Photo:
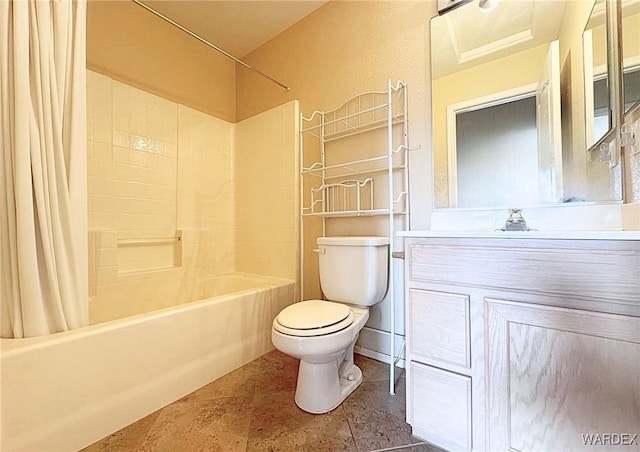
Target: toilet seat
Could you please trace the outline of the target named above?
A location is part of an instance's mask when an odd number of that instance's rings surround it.
[[[274,328],[281,333],[294,336],[305,337],[325,335],[343,330],[352,324],[354,319],[354,315],[352,311],[348,306],[338,303],[320,300],[307,300],[289,306],[282,310],[273,323]]]

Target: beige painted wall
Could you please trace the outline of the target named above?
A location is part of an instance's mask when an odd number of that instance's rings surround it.
[[[87,9],[87,67],[133,86],[231,122],[235,122],[235,98],[236,70],[235,63],[130,1],[106,0],[90,0]]]
[[[624,16],[622,21],[623,27],[623,56],[625,60],[629,60],[631,61],[625,62],[625,67],[632,65],[638,64],[638,60],[640,57],[640,39],[638,39],[637,33],[640,28],[640,13],[634,13],[636,14]]]
[[[301,112],[308,115],[315,110],[328,110],[338,106],[351,97],[363,92],[385,90],[388,78],[407,81],[409,94],[409,126],[410,146],[421,148],[410,153],[411,224],[414,229],[428,229],[432,201],[430,135],[430,101],[429,20],[436,12],[436,3],[424,1],[361,2],[331,1],[245,57],[247,62],[258,67],[291,87],[291,91],[286,92],[269,82],[242,68],[237,70],[237,119],[243,119],[288,100],[299,99]],[[317,280],[317,255],[305,252],[305,298],[321,295]],[[315,249],[315,239],[321,232],[319,221],[305,220],[305,250]]]

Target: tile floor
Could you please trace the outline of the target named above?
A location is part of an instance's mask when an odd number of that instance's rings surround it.
[[[405,386],[404,371],[399,368],[396,396],[390,396],[388,392],[388,366],[357,354],[356,361],[364,373],[364,382],[342,405],[327,414],[313,415],[300,410],[295,404],[294,397],[298,367],[298,361],[277,351],[273,351],[256,360],[84,449],[88,452],[101,451],[349,451],[359,452],[387,450],[413,452],[435,452],[440,450],[411,436],[410,426],[405,423]]]

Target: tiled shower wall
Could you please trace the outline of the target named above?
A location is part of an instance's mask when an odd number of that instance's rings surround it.
[[[297,251],[297,222],[290,214],[284,219],[267,215],[274,197],[269,196],[261,201],[264,218],[242,215],[242,222],[255,221],[263,231],[292,229],[291,233],[280,238],[271,258],[278,262],[287,261],[288,268],[251,266],[252,255],[242,254],[241,265],[237,263],[237,212],[251,212],[251,206],[238,206],[238,200],[253,204],[255,187],[267,187],[277,189],[277,212],[283,211],[282,202],[290,202],[296,210],[294,173],[278,174],[264,173],[260,182],[248,173],[237,174],[235,166],[234,136],[237,128],[244,134],[256,134],[261,152],[268,156],[264,169],[272,165],[294,164],[294,136],[284,141],[285,131],[293,135],[295,118],[289,105],[287,120],[277,125],[270,118],[282,118],[287,106],[281,106],[256,117],[255,127],[230,123],[148,93],[89,70],[87,77],[88,119],[88,154],[90,319],[92,323],[148,312],[150,299],[156,308],[210,297],[209,283],[214,276],[233,271],[253,271],[271,276],[296,278],[297,265],[288,259]],[[260,234],[260,240],[268,240],[267,234]]]
[[[298,189],[298,153],[283,151],[287,149],[297,149],[298,129],[298,103],[293,101],[252,117],[236,124],[235,145],[236,178],[238,182],[236,194],[236,263],[239,271],[273,276],[298,280],[299,257],[297,244],[298,236],[299,202],[296,197]]]

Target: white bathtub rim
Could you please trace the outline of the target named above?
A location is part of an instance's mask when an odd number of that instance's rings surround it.
[[[251,288],[213,297],[197,300],[126,317],[88,325],[80,328],[48,335],[25,338],[0,338],[0,359],[9,358],[15,354],[31,350],[35,350],[77,339],[101,332],[106,332],[125,327],[141,324],[179,312],[185,312],[197,309],[205,304],[223,302],[241,295],[262,292],[260,291],[295,283],[295,280],[240,272],[223,273],[215,277],[236,276],[248,277],[256,280],[256,286]]]

